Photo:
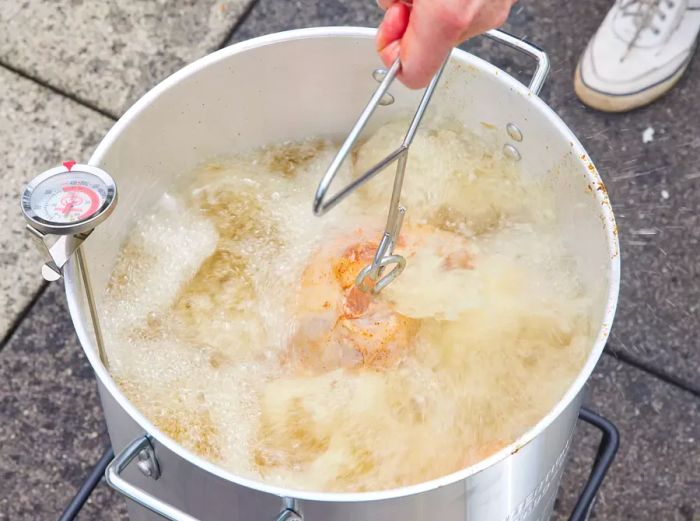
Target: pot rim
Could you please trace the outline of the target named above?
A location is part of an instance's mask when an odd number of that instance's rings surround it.
[[[620,274],[619,247],[615,222],[606,191],[601,189],[593,191],[603,218],[610,261],[608,265],[608,297],[604,316],[594,344],[586,361],[576,379],[552,409],[538,422],[512,443],[478,463],[438,478],[405,487],[368,492],[322,492],[292,489],[267,484],[263,481],[239,476],[189,451],[158,429],[130,403],[101,362],[93,344],[92,335],[77,317],[85,317],[81,304],[83,300],[75,263],[71,260],[66,271],[65,287],[69,310],[76,332],[84,351],[100,382],[132,419],[158,442],[190,463],[222,479],[245,487],[281,497],[291,497],[303,500],[334,502],[361,502],[393,499],[430,491],[465,479],[503,460],[529,443],[551,424],[577,396],[588,379],[603,351],[612,323],[618,298]],[[164,92],[210,65],[231,56],[257,48],[301,39],[356,38],[370,39],[375,37],[376,29],[360,27],[316,27],[275,33],[244,41],[214,52],[191,63],[162,81],[142,97],[114,124],[90,158],[89,165],[99,166],[110,147],[121,133],[132,121]],[[572,153],[586,162],[588,177],[593,186],[604,187],[598,173],[587,159],[588,155],[578,139],[551,108],[525,86],[499,68],[480,58],[456,48],[451,56],[478,68],[482,72],[494,75],[516,92],[526,97],[542,116],[551,120],[557,128],[572,144]]]

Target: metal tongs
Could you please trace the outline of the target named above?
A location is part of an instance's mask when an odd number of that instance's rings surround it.
[[[366,182],[395,162],[397,163],[386,227],[371,264],[363,268],[356,277],[355,284],[362,291],[377,294],[400,275],[406,265],[406,259],[402,256],[394,253],[406,208],[400,204],[400,200],[409,148],[412,142],[448,60],[449,54],[425,90],[405,136],[400,146],[334,195],[326,198],[329,187],[368,121],[386,93],[401,68],[400,60],[397,58],[389,69],[334,158],[319,184],[314,199],[313,210],[316,216],[323,215]],[[386,274],[386,268],[392,265],[394,267]]]

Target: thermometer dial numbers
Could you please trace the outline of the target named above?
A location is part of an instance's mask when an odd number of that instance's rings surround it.
[[[22,198],[22,210],[28,222],[42,232],[56,234],[73,234],[92,229],[110,213],[116,200],[116,187],[111,177],[102,170],[85,165],[75,165],[70,171],[65,167],[58,167],[42,174],[33,180],[26,188]]]

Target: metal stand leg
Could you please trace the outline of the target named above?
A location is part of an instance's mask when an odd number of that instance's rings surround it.
[[[592,508],[595,497],[616,455],[619,445],[619,433],[616,427],[608,420],[586,408],[580,408],[579,419],[595,427],[601,431],[602,437],[590,476],[578,500],[568,521],[586,521]]]
[[[64,511],[58,521],[73,521],[77,516],[88,499],[104,475],[105,470],[115,454],[110,446],[95,466],[91,471],[88,477],[81,486],[76,494]]]

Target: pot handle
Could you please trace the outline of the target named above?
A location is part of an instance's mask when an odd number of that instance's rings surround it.
[[[115,457],[107,467],[105,473],[106,482],[114,489],[121,494],[162,517],[171,521],[199,521],[199,520],[163,501],[125,480],[121,475],[133,460],[138,458],[138,466],[145,474],[154,479],[158,479],[160,475],[160,470],[151,441],[152,437],[145,433],[131,442]],[[302,521],[302,516],[293,509],[295,501],[284,498],[282,510],[274,521]]]
[[[533,58],[537,61],[537,67],[530,81],[529,86],[530,91],[538,95],[542,88],[550,70],[550,61],[548,56],[545,51],[523,39],[521,39],[502,30],[490,30],[483,34],[488,38],[525,54]]]

